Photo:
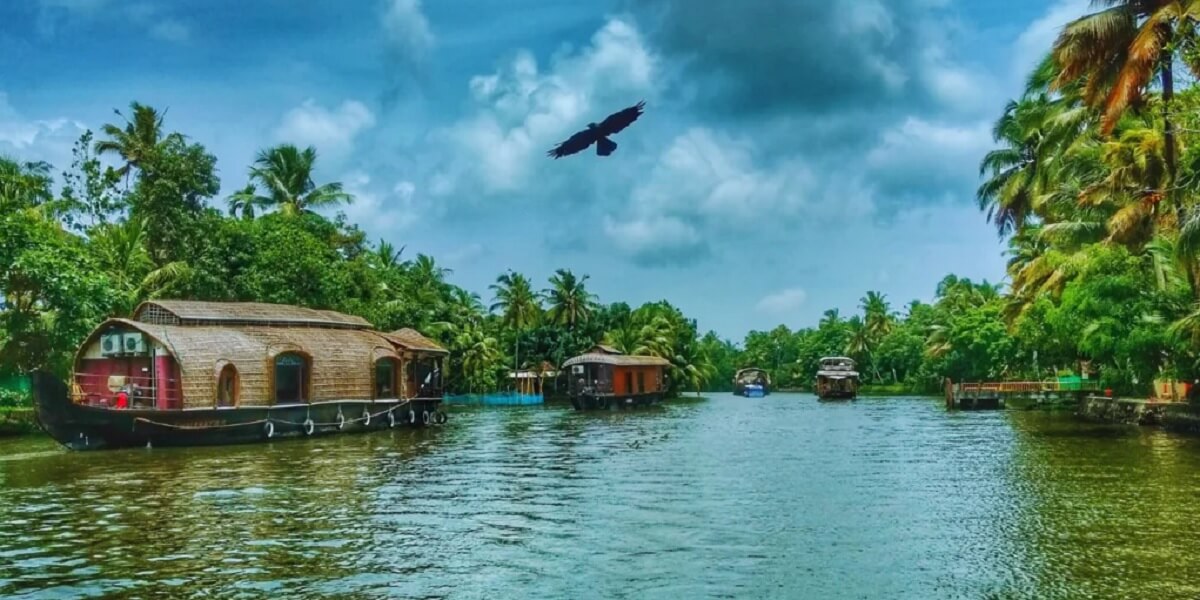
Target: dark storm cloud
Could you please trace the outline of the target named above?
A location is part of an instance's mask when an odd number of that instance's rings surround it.
[[[850,2],[830,2],[826,0],[747,0],[740,2],[699,2],[692,0],[631,0],[631,7],[648,26],[648,34],[665,55],[683,60],[686,79],[694,85],[697,99],[708,108],[743,114],[796,110],[824,113],[854,108],[890,106],[899,99],[912,104],[930,100],[921,75],[931,44],[928,22],[936,13],[929,0],[854,0]]]

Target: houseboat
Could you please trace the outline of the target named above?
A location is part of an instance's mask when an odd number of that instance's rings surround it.
[[[859,383],[859,374],[856,370],[856,362],[847,357],[825,357],[820,359],[819,369],[816,375],[815,393],[820,400],[837,399],[854,399],[857,394]]]
[[[422,426],[447,422],[442,410],[442,361],[448,352],[412,328],[386,333],[374,330],[365,319],[331,311],[272,304],[158,300],[142,303],[130,319],[110,318],[95,329],[77,351],[70,380],[65,382],[47,373],[34,373],[36,415],[42,428],[60,443],[75,451],[141,446],[218,445],[391,428],[401,425]]]
[[[663,358],[648,356],[626,355],[609,346],[597,345],[585,353],[567,360],[563,365],[569,379],[569,394],[572,405],[576,410],[604,409],[650,405],[658,403],[664,398],[667,388],[666,368],[671,364]]]
[[[769,375],[765,370],[757,368],[744,368],[736,372],[733,380],[734,394],[739,396],[752,397],[762,397],[770,394],[770,380]]]

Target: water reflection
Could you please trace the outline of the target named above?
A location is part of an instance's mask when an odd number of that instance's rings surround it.
[[[718,597],[921,598],[1194,597],[1200,539],[1189,513],[1200,497],[1200,442],[1133,428],[1099,428],[1040,413],[945,413],[935,399],[875,399],[821,405],[810,396],[775,394],[762,400],[721,396],[634,412],[580,414],[560,406],[458,409],[449,427],[235,447],[66,453],[44,440],[0,441],[0,523],[0,594],[5,597],[178,596],[206,593],[213,597],[643,598]]]

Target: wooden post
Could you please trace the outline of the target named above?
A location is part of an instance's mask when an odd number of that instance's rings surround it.
[[[952,379],[947,376],[944,381],[946,400],[946,409],[954,409],[954,391]]]

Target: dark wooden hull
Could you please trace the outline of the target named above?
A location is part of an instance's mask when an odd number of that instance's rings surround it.
[[[814,391],[819,400],[825,401],[842,400],[852,400],[856,398],[859,384],[858,380],[826,380],[819,376],[814,387]]]
[[[857,394],[855,391],[825,391],[817,394],[819,400],[823,401],[846,400],[852,400],[856,398]]]
[[[571,396],[571,404],[578,411],[595,410],[614,410],[622,408],[632,408],[648,406],[660,403],[665,396],[662,392],[649,393],[626,395],[603,395],[583,394]]]
[[[440,399],[422,399],[405,402],[350,401],[278,407],[249,407],[230,409],[172,410],[111,409],[71,403],[66,385],[55,376],[36,372],[32,378],[37,422],[52,438],[71,450],[94,450],[149,446],[158,447],[242,444],[312,436],[372,431],[404,426],[421,426],[445,423],[445,414],[439,411]]]

